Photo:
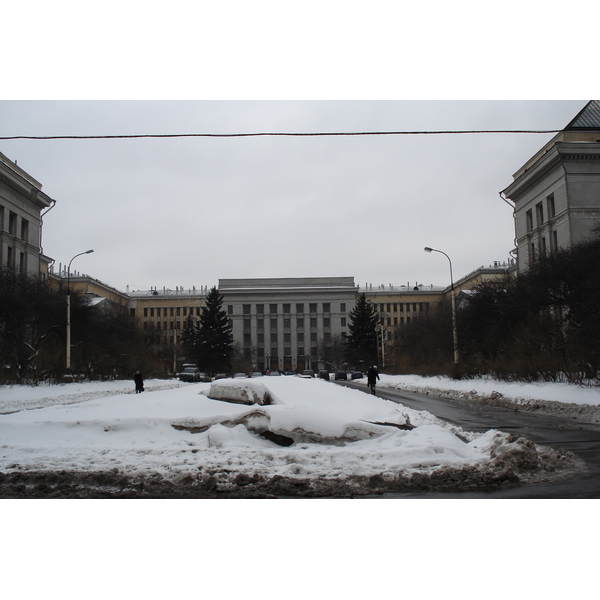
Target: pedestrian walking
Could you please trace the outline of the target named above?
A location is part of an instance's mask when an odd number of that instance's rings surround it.
[[[376,364],[369,368],[367,375],[369,389],[370,387],[371,392],[374,396],[376,394],[375,389],[376,385],[376,381],[380,379],[378,373]]]
[[[140,393],[144,391],[143,378],[139,370],[134,374],[135,392],[136,394]]]

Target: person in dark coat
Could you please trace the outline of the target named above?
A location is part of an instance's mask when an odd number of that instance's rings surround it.
[[[375,391],[376,381],[380,379],[378,374],[377,367],[373,365],[369,369],[367,373],[368,386],[371,390],[371,394],[375,395]]]
[[[136,371],[135,376],[134,374],[135,390],[136,394],[140,393],[144,391],[143,378],[140,372],[141,371]]]

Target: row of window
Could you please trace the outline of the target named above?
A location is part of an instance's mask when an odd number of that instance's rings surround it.
[[[6,262],[2,261],[4,266],[13,269],[17,268],[17,262],[16,264],[17,255],[18,253],[19,261],[18,266],[21,273],[26,273],[28,269],[27,260],[27,254],[23,252],[16,252],[14,248],[10,246],[6,246]]]
[[[17,237],[18,229],[18,215],[2,206],[0,206],[0,231],[6,231],[5,226],[5,212],[8,212],[8,233],[14,237]],[[20,227],[20,239],[24,241],[28,241],[29,233],[29,223],[26,219],[22,217]]]
[[[251,304],[242,304],[242,315],[248,315],[254,314],[259,315],[265,314],[265,309],[267,309],[269,314],[279,314],[279,304],[255,304],[253,313]],[[296,314],[304,314],[306,306],[308,309],[308,313],[318,313],[319,303],[282,303],[282,314],[292,314],[292,307],[294,306]],[[321,303],[321,312],[326,313],[331,313],[331,303]],[[234,315],[235,305],[228,305],[227,309],[229,315]],[[340,303],[339,312],[346,313],[346,303]]]
[[[303,318],[296,318],[296,330],[303,330],[306,324],[308,324],[310,328],[317,328],[317,317],[312,317],[307,319]],[[251,332],[252,321],[249,319],[243,319],[243,326],[244,332]],[[256,319],[256,325],[257,331],[264,331],[265,327],[265,319]],[[277,331],[279,321],[275,319],[271,319],[268,321],[271,331]],[[324,329],[329,329],[331,326],[332,320],[329,316],[322,319],[322,324]],[[290,318],[283,318],[283,326],[284,330],[291,330],[292,319]],[[347,317],[340,317],[340,326],[345,327],[347,323]]]
[[[299,346],[303,345],[305,341],[305,333],[297,333],[295,337],[296,343]],[[249,346],[252,342],[251,334],[245,333],[243,338],[244,346]],[[257,336],[257,342],[259,346],[264,345],[265,341],[265,334],[260,332]],[[270,333],[270,344],[278,344],[278,333]],[[283,333],[283,342],[291,344],[292,338],[291,333]],[[323,336],[323,340],[326,344],[331,342],[331,332],[324,332]],[[317,332],[310,332],[310,341],[316,343],[317,341]],[[344,340],[346,336],[346,333],[342,331],[341,335]]]
[[[535,207],[536,223],[536,227],[541,227],[545,221],[545,215],[547,215],[548,220],[553,219],[556,215],[555,202],[554,195],[552,194],[545,199],[546,213],[544,209],[544,200],[537,203]],[[526,211],[526,229],[527,233],[532,232],[534,228],[533,209]]]
[[[182,316],[184,317],[196,315],[200,317],[201,307],[147,307],[143,309],[143,315],[145,318],[161,317],[165,318],[168,317],[178,317]],[[135,310],[134,307],[131,311],[131,316],[135,318]]]
[[[421,312],[427,312],[429,309],[429,303],[426,302],[414,303],[383,303],[379,304],[379,311],[383,313],[388,313],[389,316],[391,312],[398,313],[407,313],[411,312],[411,306],[413,313]]]
[[[539,245],[537,248],[535,242],[531,242],[530,247],[529,261],[532,265],[539,256],[545,256],[548,252],[553,253],[558,250],[558,236],[556,230],[550,232],[549,242],[550,246],[548,247],[547,237],[543,236],[539,239]]]

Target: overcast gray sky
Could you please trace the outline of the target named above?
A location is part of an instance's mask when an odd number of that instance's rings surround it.
[[[596,56],[594,19],[579,19],[576,31],[564,31],[564,12],[537,10],[536,3],[508,0],[502,6],[486,8],[471,0],[414,5],[376,0],[367,5],[329,0],[281,3],[272,1],[213,3],[172,0],[167,11],[134,0],[106,1],[101,9],[69,0],[58,0],[50,5],[11,4],[3,14],[7,22],[27,22],[26,41],[21,27],[5,28],[3,86],[0,98],[0,135],[71,135],[513,129],[559,129],[565,126],[595,93],[587,90],[590,71],[585,58]],[[499,192],[511,183],[513,173],[552,136],[548,134],[470,134],[430,136],[278,137],[98,140],[0,140],[0,150],[39,181],[57,203],[44,220],[43,250],[59,264],[92,247],[96,253],[78,258],[72,267],[121,289],[213,285],[221,278],[250,277],[354,276],[357,283],[448,285],[450,275],[445,257],[422,252],[427,245],[451,255],[456,280],[479,266],[508,259],[514,236],[511,208],[499,198]],[[558,29],[562,48],[576,43],[578,60],[569,52],[553,52],[550,60],[541,59],[540,50]],[[568,11],[586,8],[586,1],[573,0]]]
[[[549,134],[465,134],[412,136],[195,138],[173,139],[0,141],[0,150],[43,184],[43,191],[58,202],[44,221],[43,246],[45,253],[64,265],[76,254],[93,247],[95,254],[76,259],[72,266],[120,289],[213,285],[221,278],[257,277],[354,276],[357,283],[446,285],[449,281],[448,263],[443,256],[423,253],[424,245],[440,249],[452,257],[455,280],[481,265],[508,260],[514,237],[512,210],[498,195],[512,180],[513,173],[553,135]],[[586,103],[582,101],[4,101],[0,103],[1,135],[39,136],[204,133],[399,131],[518,129],[561,129]]]

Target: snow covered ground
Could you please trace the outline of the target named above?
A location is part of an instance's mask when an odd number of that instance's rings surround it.
[[[549,506],[536,501],[351,501],[312,500],[183,502],[179,500],[124,502],[89,500],[84,503],[4,500],[2,560],[10,597],[90,598],[121,597],[162,598],[209,592],[225,599],[276,593],[295,600],[310,595],[356,599],[379,595],[409,595],[429,599],[455,596],[505,598],[506,586],[497,583],[509,568],[511,592],[524,597],[564,598],[588,596],[593,582],[595,554],[577,538],[579,532],[592,537],[596,522],[589,504],[555,501]],[[317,379],[277,377],[257,380],[268,389],[272,404],[246,405],[208,399],[210,385],[158,380],[145,381],[146,393],[134,395],[132,382],[76,383],[60,386],[0,387],[0,474],[19,476],[28,472],[112,472],[158,476],[191,483],[208,475],[220,489],[250,485],[250,474],[273,480],[346,480],[355,476],[359,482],[461,469],[493,473],[503,457],[536,457],[536,450],[493,430],[480,435],[456,429],[430,415]],[[550,385],[528,387],[486,382],[382,376],[381,385],[469,393],[477,388],[482,396],[500,393],[507,397],[598,404],[597,391]],[[258,434],[266,429],[296,440],[289,446],[280,446]],[[414,429],[393,427],[410,423]]]
[[[403,389],[408,391],[412,390],[422,393],[435,393],[463,398],[469,396],[474,398],[478,397],[488,400],[502,397],[516,405],[524,406],[534,402],[551,403],[555,402],[569,404],[600,406],[600,387],[580,387],[564,383],[553,383],[543,382],[537,383],[505,382],[487,378],[456,380],[446,377],[423,377],[412,375],[389,375],[381,374],[378,386],[385,387]]]
[[[130,381],[76,383],[54,386],[16,386],[0,388],[0,472],[7,474],[18,472],[109,472],[143,477],[156,476],[172,481],[195,481],[225,489],[237,489],[272,478],[350,483],[354,477],[358,485],[381,482],[452,469],[477,469],[488,475],[513,467],[512,462],[539,462],[542,458],[538,448],[495,430],[481,434],[462,430],[427,413],[321,380],[298,377],[267,377],[256,380],[225,380],[213,383],[184,384],[178,381],[152,380],[145,382],[146,392],[135,395]],[[526,386],[477,381],[456,382],[448,379],[382,375],[381,386],[428,390],[454,390],[464,394],[477,388],[483,394],[513,395],[519,403],[525,398],[568,398],[572,402],[599,403],[598,391],[554,385]],[[233,403],[209,398],[211,389],[226,386],[242,389],[251,385],[270,392],[270,405]]]

